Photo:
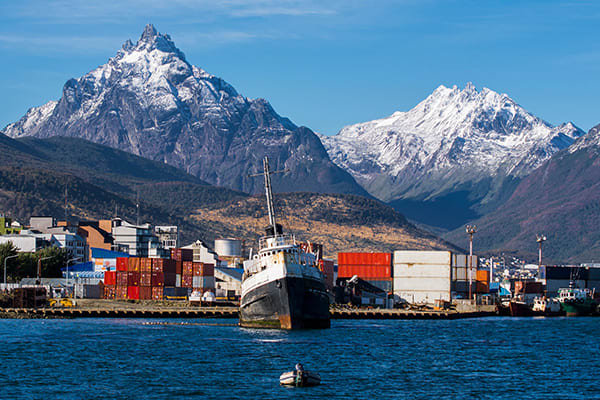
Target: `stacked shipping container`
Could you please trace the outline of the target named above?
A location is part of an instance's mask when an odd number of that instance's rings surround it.
[[[351,253],[338,253],[338,278],[350,278],[356,275],[360,278],[381,289],[387,292],[392,290],[392,253]]]
[[[192,261],[193,254],[191,249],[175,249],[171,252],[174,259],[157,259],[130,257],[126,258],[117,258],[116,271],[110,272],[105,272],[105,284],[104,297],[116,299],[161,300],[165,297],[165,288],[186,288],[203,291],[215,291],[214,267],[212,264],[196,263]],[[175,290],[179,294],[184,292]],[[168,293],[174,292],[170,289]]]

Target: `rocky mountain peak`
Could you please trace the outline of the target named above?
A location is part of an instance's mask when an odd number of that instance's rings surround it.
[[[290,170],[285,177],[274,178],[278,190],[367,194],[348,173],[333,164],[316,135],[307,128],[299,128],[288,119],[279,115],[265,99],[249,99],[241,95],[227,82],[187,62],[182,52],[177,48],[169,35],[159,33],[153,25],[147,25],[137,43],[127,40],[115,57],[82,77],[71,79],[64,85],[62,98],[57,102],[50,102],[43,106],[31,109],[21,120],[7,126],[2,132],[12,137],[31,136],[41,137],[68,136],[82,138],[176,166],[213,184],[253,193],[262,191],[260,180],[247,178],[249,171],[260,170],[264,155],[271,157],[274,168]]]

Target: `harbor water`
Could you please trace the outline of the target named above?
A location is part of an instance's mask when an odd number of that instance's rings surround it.
[[[600,383],[597,378],[600,370],[600,318],[491,318],[459,320],[394,320],[378,321],[356,320],[333,320],[331,329],[300,331],[257,330],[238,328],[236,320],[210,319],[177,321],[132,319],[0,320],[1,399],[165,399],[169,398],[262,399],[329,398],[376,399],[506,399],[523,398],[546,399],[583,399],[600,398]],[[279,385],[279,374],[292,369],[297,362],[321,375],[322,385],[311,388],[286,388]]]

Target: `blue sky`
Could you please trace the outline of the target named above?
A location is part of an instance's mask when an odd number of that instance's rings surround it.
[[[470,80],[479,88],[486,87],[508,94],[529,111],[553,124],[570,121],[586,130],[600,122],[600,1],[458,1],[414,0],[380,1],[229,0],[223,1],[183,0],[110,0],[96,1],[32,0],[23,2],[1,1],[0,6],[0,128],[18,119],[30,108],[60,97],[63,85],[70,77],[78,77],[106,62],[128,38],[137,41],[146,23],[153,23],[161,33],[169,33],[190,62],[226,80],[245,96],[267,98],[278,113],[323,134],[333,134],[346,125],[382,117],[412,108],[441,84],[463,86]]]

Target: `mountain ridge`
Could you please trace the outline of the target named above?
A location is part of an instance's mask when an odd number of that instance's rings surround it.
[[[78,137],[172,165],[215,185],[251,193],[262,192],[261,184],[246,176],[261,169],[263,156],[269,156],[273,168],[289,170],[284,176],[273,177],[288,191],[308,191],[358,194],[368,196],[367,192],[347,173],[332,162],[318,137],[309,128],[296,126],[289,119],[279,116],[266,100],[244,98],[227,82],[189,63],[168,35],[161,34],[151,25],[147,25],[137,43],[126,41],[120,50],[109,61],[79,78],[66,81],[61,99],[29,110],[19,121],[6,126],[2,132],[12,137],[34,136],[38,137],[61,136]]]
[[[350,172],[361,185],[373,196],[394,205],[401,211],[415,201],[425,206],[424,215],[434,212],[436,202],[444,204],[444,198],[462,192],[461,200],[472,215],[479,215],[494,209],[506,199],[506,192],[514,189],[516,183],[556,152],[567,147],[585,133],[570,122],[555,127],[526,111],[507,95],[484,88],[479,91],[469,82],[465,88],[439,86],[432,94],[409,111],[395,113],[385,118],[347,126],[334,136],[320,136],[332,160]],[[407,213],[408,217],[433,226],[444,226],[421,218]],[[459,207],[452,212],[461,212]]]

